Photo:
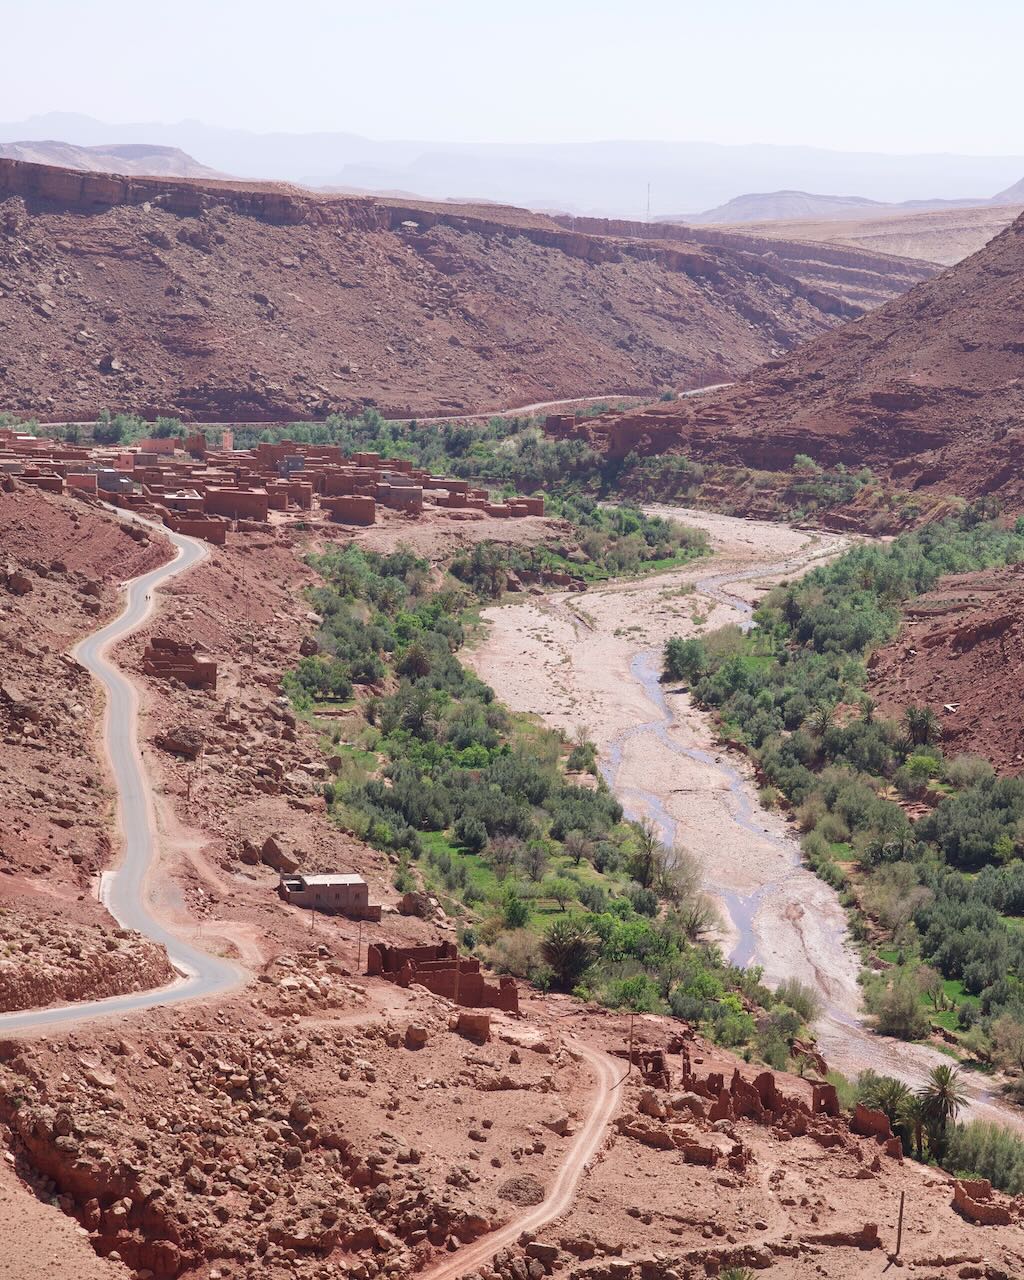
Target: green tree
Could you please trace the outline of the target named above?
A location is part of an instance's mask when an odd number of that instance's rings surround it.
[[[708,655],[702,640],[695,638],[672,637],[666,642],[663,658],[664,673],[671,679],[684,679],[694,683],[708,668]]]
[[[519,929],[525,926],[529,919],[530,912],[528,904],[516,893],[514,889],[509,889],[505,894],[502,905],[502,920],[507,929]]]
[[[568,903],[575,900],[578,886],[571,880],[566,877],[552,876],[544,879],[541,886],[541,895],[558,902],[560,910],[564,912]]]

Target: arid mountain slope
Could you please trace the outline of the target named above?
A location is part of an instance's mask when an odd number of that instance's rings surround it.
[[[903,490],[926,489],[974,498],[994,493],[1012,510],[1024,509],[1024,471],[1020,462],[1024,431],[1024,216],[975,255],[877,311],[808,344],[786,359],[765,364],[749,379],[706,397],[606,419],[600,426],[614,451],[685,452],[691,456],[772,470],[789,470],[796,454],[806,454],[826,465],[870,466]]]
[[[311,195],[282,185],[110,177],[0,160],[0,324],[3,330],[0,407],[52,418],[88,418],[103,408],[245,420],[286,419],[375,404],[390,412],[426,414],[478,410],[598,392],[638,393],[726,380],[857,313],[860,308],[816,283],[805,283],[780,260],[720,243],[648,244],[621,236],[580,234],[524,210]],[[922,270],[896,264],[885,297],[906,288]]]
[[[780,190],[761,193],[749,193],[738,196],[719,206],[683,220],[696,225],[756,223],[769,220],[824,219],[858,219],[867,215],[939,208],[973,203],[966,200],[916,200],[893,204],[858,196],[822,194],[796,190]]]
[[[913,284],[937,274],[937,267],[914,259],[843,244],[823,244],[804,238],[759,235],[759,228],[705,228],[672,223],[646,223],[556,215],[554,220],[568,229],[589,235],[650,241],[663,244],[682,243],[709,251],[730,250],[767,269],[784,272],[808,287],[834,294],[857,309],[870,310],[908,290]]]
[[[989,758],[1001,772],[1024,773],[1024,571],[1019,567],[948,576],[932,591],[914,601],[898,637],[873,657],[870,691],[884,711],[899,715],[909,704],[928,705],[941,719],[943,749],[948,756],[964,751]]]
[[[125,175],[152,175],[194,178],[217,178],[223,176],[218,171],[202,164],[184,151],[176,147],[135,143],[113,144],[102,146],[79,146],[55,140],[0,143],[0,158],[93,172],[110,172]]]

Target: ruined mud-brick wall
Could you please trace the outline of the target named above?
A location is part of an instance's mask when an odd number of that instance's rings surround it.
[[[414,983],[425,986],[429,990],[462,1006],[472,1008],[494,1008],[512,1012],[518,1011],[518,988],[514,979],[504,975],[496,985],[488,981],[480,971],[479,960],[460,959],[454,943],[447,942],[436,945],[402,948],[392,947],[382,943],[370,944],[367,956],[367,976],[380,976],[405,987]]]
[[[144,649],[142,665],[145,674],[161,679],[177,679],[192,688],[217,689],[217,663],[212,660],[196,657],[195,645],[165,637],[153,637]]]

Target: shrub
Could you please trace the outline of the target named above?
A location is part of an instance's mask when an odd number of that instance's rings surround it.
[[[500,935],[489,949],[488,956],[491,965],[500,972],[506,972],[525,979],[530,979],[543,965],[539,940],[529,931],[521,928],[517,928],[512,931]]]
[[[982,758],[966,754],[960,754],[945,763],[944,778],[957,789],[965,789],[993,777],[994,769],[990,762]]]
[[[456,841],[464,848],[473,853],[479,853],[485,848],[488,838],[487,828],[481,820],[464,814],[456,820],[453,829]]]
[[[997,1188],[1011,1195],[1024,1194],[1024,1139],[1000,1125],[981,1121],[973,1121],[956,1127],[951,1131],[943,1162],[946,1168],[958,1174],[986,1178]]]
[[[822,1014],[822,1000],[816,989],[796,978],[787,978],[782,981],[775,990],[775,998],[782,1004],[787,1006],[798,1013],[804,1023],[814,1023]]]

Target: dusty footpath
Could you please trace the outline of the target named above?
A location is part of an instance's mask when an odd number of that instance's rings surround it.
[[[747,761],[718,747],[710,718],[695,708],[685,690],[659,684],[662,646],[671,635],[694,635],[749,618],[752,604],[773,584],[798,575],[842,551],[848,543],[842,536],[681,508],[651,507],[650,512],[676,518],[708,532],[714,553],[679,570],[636,581],[593,588],[583,596],[567,593],[526,599],[485,610],[486,633],[467,660],[512,709],[537,713],[547,724],[573,733],[583,727],[598,747],[602,770],[631,817],[653,819],[667,844],[689,850],[702,860],[707,888],[723,915],[723,946],[737,964],[762,964],[769,986],[793,976],[818,988],[827,1009],[817,1028],[820,1046],[830,1065],[852,1076],[868,1067],[916,1082],[943,1057],[935,1050],[873,1036],[862,1024],[857,955],[848,941],[844,911],[835,892],[801,864],[797,833],[783,816],[761,809]],[[977,1089],[971,1104],[975,1115],[1022,1123]]]

